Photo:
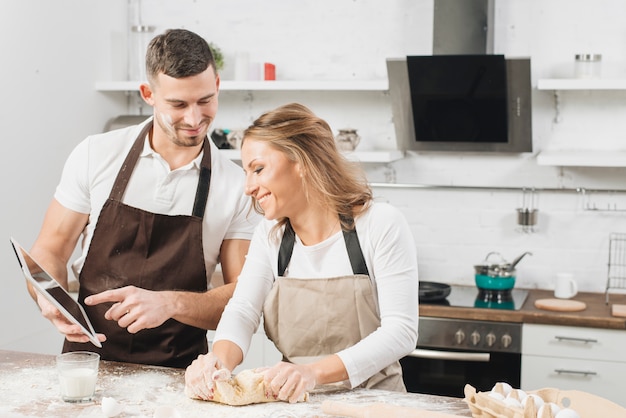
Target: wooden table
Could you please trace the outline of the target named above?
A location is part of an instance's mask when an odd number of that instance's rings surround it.
[[[471,418],[471,414],[463,399],[420,394],[407,394],[377,390],[356,389],[352,390],[323,388],[310,393],[310,402],[295,404],[281,402],[235,407],[189,399],[184,394],[184,370],[124,363],[101,361],[95,401],[84,404],[72,404],[63,402],[60,398],[54,356],[0,350],[0,416],[4,418],[43,417],[104,417],[101,407],[102,397],[112,397],[125,407],[120,417],[152,417],[159,406],[167,406],[175,408],[183,418],[202,417],[329,417],[321,411],[321,403],[326,400],[346,402],[363,406],[372,403],[384,403],[448,413]]]

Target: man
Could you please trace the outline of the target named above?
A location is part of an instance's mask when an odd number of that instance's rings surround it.
[[[69,156],[53,200],[48,209],[39,235],[32,249],[32,255],[67,288],[67,263],[82,234],[82,255],[72,266],[79,279],[79,301],[83,304],[103,345],[102,350],[87,344],[88,338],[31,288],[30,292],[43,312],[66,337],[63,351],[89,350],[99,352],[103,359],[186,368],[199,354],[207,352],[206,329],[214,329],[233,290],[244,261],[254,227],[258,220],[243,192],[244,181],[241,168],[224,157],[206,137],[217,110],[220,79],[216,72],[214,59],[207,41],[187,30],[171,30],[152,39],[148,47],[146,62],[148,83],[140,86],[141,97],[153,108],[153,116],[143,124],[85,138]],[[210,289],[208,283],[219,261],[225,285]]]

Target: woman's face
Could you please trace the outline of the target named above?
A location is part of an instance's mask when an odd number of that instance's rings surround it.
[[[241,148],[242,166],[246,175],[246,194],[254,198],[263,210],[265,218],[270,220],[285,217],[292,218],[303,211],[307,204],[302,185],[301,170],[299,164],[289,160],[284,153],[273,148],[265,142],[258,141],[253,138],[246,138]]]

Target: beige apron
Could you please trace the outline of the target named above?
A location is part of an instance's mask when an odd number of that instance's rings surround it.
[[[264,304],[263,311],[265,332],[284,356],[284,360],[297,364],[311,363],[321,358],[338,352],[354,345],[373,332],[380,326],[380,319],[373,287],[367,269],[358,240],[356,229],[343,232],[354,275],[322,279],[301,279],[284,277],[284,273],[289,262],[295,240],[295,235],[288,221],[279,252],[279,262],[278,277]],[[365,381],[360,387],[406,392],[402,377],[401,365],[396,361]]]

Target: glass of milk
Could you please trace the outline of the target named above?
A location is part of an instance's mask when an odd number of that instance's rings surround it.
[[[76,352],[69,352],[56,356],[56,362],[60,384],[60,390],[62,399],[67,402],[76,403],[87,402],[93,400],[94,396],[100,358],[99,354],[85,351],[78,351]]]

